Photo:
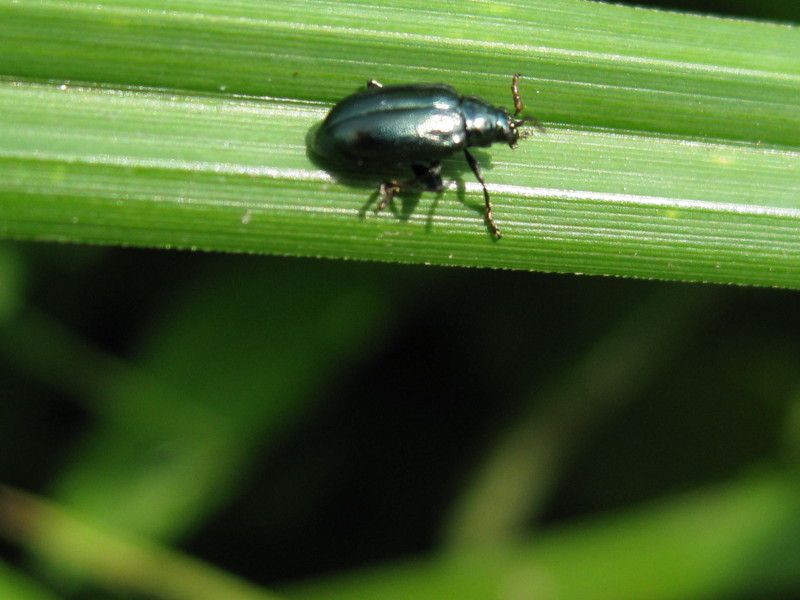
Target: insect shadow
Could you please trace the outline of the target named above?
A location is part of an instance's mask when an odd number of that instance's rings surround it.
[[[468,165],[458,156],[443,160],[441,167],[441,178],[446,187],[439,191],[429,191],[421,181],[414,181],[412,167],[408,164],[355,166],[351,163],[340,163],[321,157],[313,151],[313,140],[321,123],[317,123],[307,131],[305,140],[307,157],[314,165],[326,171],[333,176],[336,182],[351,188],[369,191],[358,213],[362,220],[368,218],[370,214],[379,212],[381,194],[381,183],[389,179],[403,179],[404,184],[386,207],[395,217],[406,222],[416,210],[423,194],[434,195],[426,221],[426,230],[431,230],[437,206],[442,197],[448,194],[448,188],[451,181],[456,184],[456,199],[480,216],[484,214],[483,204],[467,203],[466,195],[465,173],[473,174]],[[471,150],[484,169],[491,171],[492,167],[491,155],[481,150]]]

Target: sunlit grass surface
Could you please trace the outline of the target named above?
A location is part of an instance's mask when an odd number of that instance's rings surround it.
[[[407,1],[385,6],[333,2],[287,3],[186,1],[163,3],[118,0],[113,2],[0,2],[0,109],[7,118],[0,126],[0,235],[18,238],[506,268],[798,287],[800,268],[800,34],[789,26],[738,22],[580,2],[466,3],[456,12]],[[548,133],[525,139],[517,151],[498,147],[480,153],[505,239],[494,243],[481,219],[482,194],[461,156],[447,162],[444,175],[452,182],[441,196],[412,194],[378,217],[372,215],[376,185],[385,174],[355,177],[310,160],[305,135],[333,103],[374,77],[386,82],[443,81],[499,104],[509,104],[510,74],[524,72],[522,91],[530,111],[548,124]]]

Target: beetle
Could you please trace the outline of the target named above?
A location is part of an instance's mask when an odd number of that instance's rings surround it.
[[[498,142],[506,143],[514,149],[520,137],[520,126],[530,122],[543,132],[541,124],[532,116],[517,118],[523,107],[518,88],[520,74],[515,74],[512,78],[513,117],[507,110],[473,96],[462,96],[453,88],[444,84],[418,84],[385,86],[374,80],[368,81],[367,88],[343,99],[334,106],[319,127],[313,139],[312,150],[323,159],[337,163],[360,167],[371,165],[384,168],[410,164],[413,178],[402,181],[393,179],[380,183],[376,212],[384,209],[405,186],[421,185],[429,191],[442,192],[441,159],[462,150],[470,168],[482,187],[484,199],[484,217],[493,237],[501,237],[493,218],[491,201],[480,166],[468,148],[473,147],[487,147]]]

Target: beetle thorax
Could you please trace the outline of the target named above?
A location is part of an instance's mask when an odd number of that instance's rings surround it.
[[[467,146],[476,146],[485,147],[497,142],[507,143],[512,146],[517,142],[518,133],[512,123],[506,110],[486,103],[475,97],[463,97],[461,105],[462,111],[465,121],[465,126],[467,138]]]

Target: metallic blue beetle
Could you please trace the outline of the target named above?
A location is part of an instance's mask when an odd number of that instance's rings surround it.
[[[514,118],[503,108],[494,106],[476,97],[460,96],[452,87],[441,84],[419,84],[385,87],[371,79],[366,90],[351,95],[334,106],[317,131],[311,148],[319,155],[330,161],[362,167],[372,165],[383,167],[410,164],[414,177],[405,181],[390,180],[382,183],[379,189],[380,199],[375,211],[381,211],[404,186],[421,185],[428,190],[438,192],[443,189],[440,160],[460,150],[464,152],[468,164],[483,188],[486,223],[495,237],[499,239],[500,233],[494,221],[489,194],[478,163],[467,148],[472,146],[487,147],[497,142],[507,143],[514,148],[520,136],[519,127],[529,121],[544,131],[533,117]],[[519,74],[513,76],[511,88],[516,117],[523,108],[518,89]]]

